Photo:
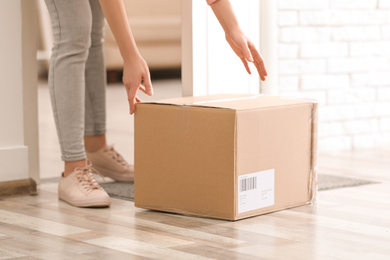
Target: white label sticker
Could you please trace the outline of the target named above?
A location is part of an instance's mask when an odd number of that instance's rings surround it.
[[[274,169],[267,170],[238,176],[238,213],[241,213],[262,208],[274,205],[274,196],[275,192],[274,177]]]

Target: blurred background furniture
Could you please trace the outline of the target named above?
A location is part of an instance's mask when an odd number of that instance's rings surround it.
[[[181,0],[141,0],[124,0],[131,28],[133,32],[139,50],[151,69],[180,68],[181,62]],[[122,59],[111,31],[106,23],[105,50],[106,64],[107,70],[118,70],[122,69],[123,65]]]
[[[181,63],[181,0],[144,0],[140,1],[136,0],[124,0],[125,5],[130,25],[140,52],[148,64],[151,70],[173,70],[180,71]],[[52,41],[52,34],[50,22],[50,18],[45,5],[44,0],[38,0],[38,23],[39,31],[38,58],[41,62],[40,71],[44,73],[47,69],[51,51]],[[107,23],[105,29],[105,45],[104,49],[106,60],[106,67],[108,72],[120,72],[123,68],[123,62],[117,45],[113,35]]]

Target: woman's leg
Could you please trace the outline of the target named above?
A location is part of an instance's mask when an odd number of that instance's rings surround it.
[[[105,136],[106,130],[106,98],[105,94],[106,88],[106,72],[103,49],[104,33],[104,24],[105,20],[104,15],[98,0],[89,0],[92,17],[91,44],[86,65],[85,76],[85,134],[84,140],[86,150],[91,151],[96,151],[106,146],[106,140]]]
[[[84,147],[85,111],[85,76],[86,64],[91,43],[92,14],[89,0],[45,0],[51,17],[54,39],[54,43],[49,72],[49,85],[53,111],[61,148],[62,158],[65,162],[65,170],[59,182],[58,193],[59,198],[73,205],[83,207],[97,207],[110,205],[110,198],[95,180],[90,164],[86,164],[86,155]]]
[[[51,17],[54,39],[53,51],[50,63],[49,74],[49,85],[53,111],[58,135],[61,148],[62,158],[65,162],[75,162],[85,160],[86,156],[85,152],[83,139],[84,135],[85,105],[85,70],[91,39],[92,16],[90,6],[88,0],[45,0]]]

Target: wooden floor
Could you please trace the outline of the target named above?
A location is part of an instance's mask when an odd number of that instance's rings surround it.
[[[112,198],[112,207],[103,209],[85,209],[72,207],[65,203],[58,201],[56,183],[43,183],[39,188],[40,192],[38,196],[22,196],[0,199],[0,259],[197,259],[390,259],[390,150],[370,150],[355,152],[320,156],[319,170],[327,172],[374,180],[382,183],[320,192],[317,204],[300,207],[234,222],[184,216],[151,211],[135,208],[132,202]]]
[[[314,205],[309,205],[233,222],[184,216],[151,211],[135,208],[132,202],[112,198],[112,207],[102,209],[86,209],[73,207],[57,200],[57,183],[42,183],[39,187],[39,196],[21,196],[0,198],[0,259],[170,259],[241,259],[349,259],[390,259],[390,149],[372,149],[349,153],[343,152],[319,155],[318,166],[319,171],[332,174],[372,180],[380,183],[319,192],[318,202]],[[56,161],[50,161],[51,155],[46,152],[46,164],[55,164],[44,169],[60,167]]]

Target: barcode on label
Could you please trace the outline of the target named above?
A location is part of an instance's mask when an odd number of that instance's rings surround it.
[[[257,189],[257,176],[252,176],[254,177],[251,177],[243,179],[240,180],[239,189],[240,192],[244,192],[245,191]]]

